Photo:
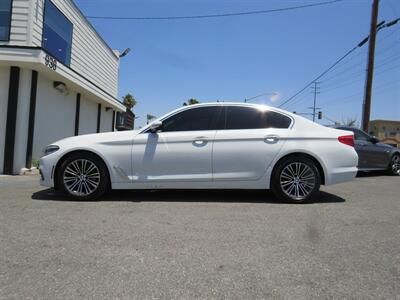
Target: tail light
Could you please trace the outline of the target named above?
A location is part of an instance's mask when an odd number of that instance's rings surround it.
[[[339,136],[338,138],[338,141],[349,146],[354,147],[354,136],[352,135],[347,135],[343,136]]]

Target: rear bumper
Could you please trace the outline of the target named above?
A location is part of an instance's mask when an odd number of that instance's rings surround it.
[[[357,167],[339,167],[341,168],[336,168],[329,172],[325,179],[325,185],[331,185],[345,182],[350,181],[354,179],[358,171]]]

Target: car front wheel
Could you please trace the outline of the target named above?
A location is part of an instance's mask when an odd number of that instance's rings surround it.
[[[86,153],[74,153],[65,159],[62,163],[58,177],[59,185],[66,194],[77,200],[95,200],[102,196],[107,190],[109,184],[108,173],[104,162],[94,154]]]
[[[400,155],[398,154],[393,155],[391,162],[388,168],[388,173],[391,175],[400,175]]]
[[[288,202],[301,203],[307,202],[309,200],[317,193],[320,187],[320,175],[316,164],[310,158],[299,156],[294,156],[283,159],[276,166],[272,175],[272,189],[275,195],[280,199]]]

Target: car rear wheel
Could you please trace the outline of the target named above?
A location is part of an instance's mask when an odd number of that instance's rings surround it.
[[[400,175],[400,155],[398,154],[394,154],[391,160],[390,166],[389,164],[388,170],[387,170],[390,175]]]
[[[299,156],[294,156],[286,158],[279,162],[277,166],[276,166],[272,175],[272,190],[277,197],[282,200],[295,203],[303,203],[309,201],[319,190],[321,181],[318,169],[315,163],[310,158]]]
[[[58,178],[61,189],[68,195],[77,200],[94,200],[99,198],[106,192],[109,185],[109,179],[106,167],[103,161],[94,154],[86,153],[75,153],[65,159],[60,168],[60,172]]]

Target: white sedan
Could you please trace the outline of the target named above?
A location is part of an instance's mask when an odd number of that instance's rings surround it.
[[[40,160],[41,185],[61,190],[75,199],[96,199],[111,189],[272,189],[276,196],[285,201],[304,202],[312,198],[319,189],[321,184],[328,185],[352,180],[357,172],[358,157],[354,147],[353,133],[321,126],[295,114],[263,105],[235,103],[210,103],[182,107],[158,119],[140,130],[94,134],[71,137],[59,141],[46,147],[45,154]]]

